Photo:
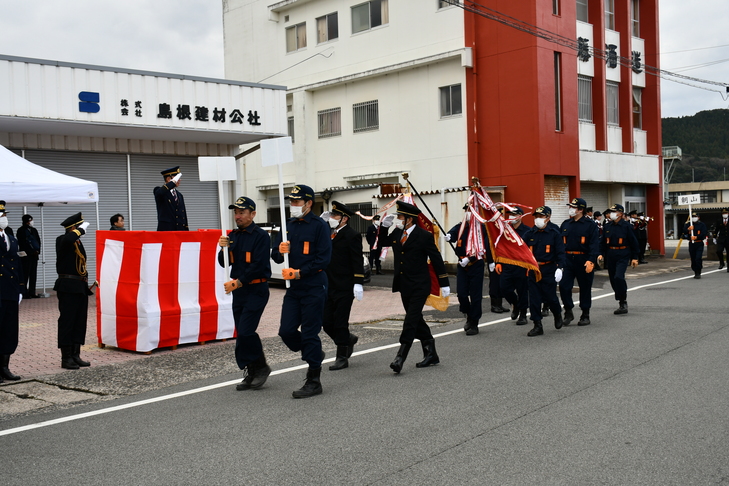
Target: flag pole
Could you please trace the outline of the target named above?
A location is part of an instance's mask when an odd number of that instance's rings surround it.
[[[444,235],[447,233],[441,225],[436,218],[433,213],[420,195],[417,190],[414,186],[409,180],[409,174],[405,172],[406,173],[402,173],[402,176],[426,209],[435,223]],[[456,250],[453,243],[449,241],[448,242],[455,254]]]

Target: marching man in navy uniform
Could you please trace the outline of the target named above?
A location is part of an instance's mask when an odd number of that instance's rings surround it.
[[[564,325],[568,325],[574,318],[573,310],[572,288],[576,278],[579,288],[579,305],[582,311],[578,325],[583,326],[590,324],[591,293],[594,276],[594,269],[599,251],[599,230],[594,221],[583,216],[587,205],[583,198],[574,198],[568,205],[570,218],[564,221],[560,228],[565,247],[566,261],[562,279],[559,284],[560,294],[564,308]]]
[[[80,238],[86,233],[89,223],[84,221],[80,212],[63,221],[61,225],[65,228],[65,233],[56,238],[56,266],[58,277],[53,288],[57,293],[59,310],[60,314],[58,320],[58,346],[61,350],[62,356],[61,367],[68,369],[77,369],[91,365],[80,358],[80,347],[84,344],[87,326],[88,296],[92,294],[88,285],[88,278],[86,253]]]
[[[395,359],[389,366],[396,373],[400,373],[415,338],[421,341],[424,357],[416,366],[420,368],[438,364],[439,360],[435,347],[433,336],[423,317],[422,311],[430,292],[431,283],[428,265],[428,258],[432,264],[438,279],[443,297],[447,298],[450,292],[448,277],[442,258],[431,233],[417,226],[418,216],[421,212],[416,206],[397,200],[397,218],[392,222],[391,215],[387,215],[388,222],[383,222],[384,227],[395,226],[394,230],[390,233],[384,246],[392,246],[394,261],[394,275],[392,291],[399,292],[406,313],[401,334],[399,340],[400,346]]]
[[[716,251],[719,261],[719,269],[724,269],[724,252],[727,251],[727,272],[729,272],[729,208],[722,208],[722,217],[718,219],[714,226],[714,243],[716,246]]]
[[[516,265],[504,264],[495,264],[495,270],[500,276],[501,293],[508,303],[512,306],[511,319],[517,321],[516,325],[524,325],[528,323],[526,315],[529,305],[529,290],[528,277],[523,268]],[[507,220],[518,234],[522,239],[531,228],[522,222],[523,211],[520,207],[516,206],[510,211],[505,211],[505,215],[508,214]]]
[[[22,378],[14,374],[9,369],[9,363],[10,357],[17,349],[19,337],[19,305],[25,288],[21,260],[18,255],[19,247],[18,241],[13,235],[6,232],[8,221],[5,206],[5,201],[0,201],[0,334],[0,384],[4,379],[16,381]]]
[[[331,237],[332,249],[331,260],[326,269],[328,281],[328,297],[324,311],[323,328],[326,333],[337,345],[336,360],[328,369],[333,370],[340,370],[348,367],[348,360],[359,337],[351,333],[349,329],[349,320],[351,309],[354,299],[363,300],[363,256],[361,235],[348,224],[355,213],[345,205],[337,201],[332,201],[331,212],[328,222],[333,231]]]
[[[608,270],[609,279],[615,295],[615,300],[619,301],[619,308],[613,312],[618,315],[628,313],[627,300],[627,283],[625,277],[625,273],[629,264],[634,268],[639,264],[638,256],[639,252],[639,241],[635,235],[636,231],[633,224],[623,219],[624,207],[619,204],[614,204],[610,209],[611,224],[606,226],[601,239],[599,260],[605,259],[605,263]]]
[[[321,218],[313,214],[314,191],[311,187],[302,184],[294,186],[289,196],[291,216],[287,223],[287,241],[283,241],[280,233],[276,238],[271,257],[277,263],[284,263],[284,254],[289,253],[289,267],[282,270],[283,279],[290,280],[290,287],[286,292],[283,303],[279,335],[287,346],[294,352],[302,351],[302,360],[309,364],[304,386],[291,394],[295,398],[305,398],[321,394],[322,390],[320,378],[321,366],[324,356],[319,335],[322,328],[322,318],[327,296],[328,279],[324,271],[330,263],[332,249],[329,225]]]
[[[221,236],[219,242],[221,249],[218,255],[219,265],[224,266],[224,248],[228,248],[232,279],[224,284],[226,293],[233,293],[233,313],[237,333],[235,355],[237,364],[241,370],[246,369],[246,377],[236,386],[237,390],[259,389],[263,386],[271,372],[271,368],[267,364],[260,338],[256,331],[261,317],[269,299],[269,287],[267,281],[271,276],[270,253],[270,235],[255,224],[256,204],[252,199],[242,196],[228,207],[233,210],[237,229],[231,232],[229,236]]]
[[[535,226],[524,235],[523,240],[532,252],[539,266],[542,277],[537,283],[534,271],[529,271],[529,297],[530,317],[534,324],[533,329],[526,334],[531,337],[543,334],[542,318],[543,316],[541,307],[544,302],[554,316],[555,329],[560,329],[563,324],[561,310],[557,296],[557,285],[562,277],[565,261],[565,255],[563,239],[557,226],[550,223],[552,211],[549,206],[541,206],[535,210],[534,215]]]
[[[381,252],[381,245],[379,241],[380,235],[380,215],[377,214],[373,216],[372,224],[367,228],[366,235],[366,239],[370,248],[369,259],[371,270],[376,271],[376,275],[382,275],[380,258]]]
[[[704,241],[708,234],[707,226],[701,221],[697,213],[693,212],[691,216],[691,223],[685,223],[682,231],[681,238],[689,241],[689,252],[691,260],[691,267],[695,274],[694,279],[700,279],[703,265],[702,260],[704,245]]]
[[[181,173],[178,166],[161,171],[166,184],[154,188],[154,195],[156,204],[158,219],[157,231],[189,231],[184,198],[177,188],[180,184]]]
[[[467,336],[479,334],[478,324],[482,315],[482,305],[485,268],[484,259],[466,255],[467,243],[470,232],[470,225],[467,221],[459,239],[458,235],[463,223],[458,223],[445,236],[446,241],[455,242],[455,252],[459,259],[457,271],[457,295],[459,303],[459,310],[466,318],[464,329]],[[488,245],[485,227],[482,227],[483,243],[485,249]],[[466,204],[463,209],[467,212],[470,205]]]

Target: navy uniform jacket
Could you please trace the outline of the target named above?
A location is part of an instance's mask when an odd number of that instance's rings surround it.
[[[583,216],[578,221],[571,218],[564,221],[560,228],[565,248],[565,252],[581,252],[585,254],[586,258],[594,264],[596,263],[599,252],[599,231],[597,226],[594,221]]]
[[[87,279],[88,275],[86,264],[86,252],[79,238],[86,232],[82,229],[78,228],[72,231],[66,231],[65,234],[58,236],[56,240],[56,269],[59,276],[54,285],[54,290],[69,293],[76,293],[88,295],[92,294],[88,287]],[[63,275],[68,275],[79,278],[62,278]]]
[[[254,221],[249,226],[243,229],[236,229],[229,234],[230,244],[228,248],[231,271],[230,275],[232,279],[237,279],[244,285],[260,279],[269,279],[271,275],[270,252],[270,237],[268,233],[256,225]],[[219,265],[224,266],[223,247],[218,254]]]
[[[683,239],[689,240],[691,243],[691,231],[687,228],[691,225],[695,226],[693,232],[696,237],[695,243],[703,241],[708,235],[708,231],[706,225],[700,220],[695,223],[685,223],[683,229],[681,237]]]
[[[725,226],[723,218],[720,217],[715,224],[714,229],[714,234],[717,242],[722,244],[729,241],[729,221]]]
[[[456,255],[461,259],[467,256],[466,254],[467,246],[467,242],[470,232],[470,224],[465,222],[465,227],[460,239],[458,238],[458,234],[463,223],[458,223],[447,233],[451,236],[450,240],[455,247]],[[487,233],[485,228],[482,224],[482,232],[484,249],[488,250],[488,246]],[[477,258],[473,256],[469,257],[471,262],[477,261]]]
[[[11,300],[18,302],[21,291],[21,284],[24,282],[20,260],[17,254],[19,250],[18,240],[11,235],[6,233],[10,246],[8,250],[4,239],[0,235],[0,297],[4,300]]]
[[[361,235],[348,224],[338,231],[331,240],[332,248],[331,260],[326,269],[329,285],[329,294],[352,294],[354,284],[363,284],[364,275],[363,273],[364,265]]]
[[[177,202],[171,192],[176,187],[175,182],[171,181],[162,186],[154,188],[154,195],[156,204],[158,220],[157,231],[189,231],[184,198],[178,189],[175,191],[177,195]]]
[[[367,229],[366,235],[366,239],[371,249],[377,240],[378,235],[380,231],[381,226],[372,224]],[[380,246],[382,245],[377,245]]]
[[[20,251],[25,251],[27,255],[25,258],[39,260],[40,244],[40,238],[37,229],[28,225],[23,225],[18,229],[17,236]]]
[[[287,239],[290,243],[289,267],[300,271],[300,279],[291,280],[291,287],[327,285],[327,277],[324,271],[330,263],[332,250],[329,225],[310,210],[307,214],[300,218],[290,218],[287,223]],[[277,263],[283,263],[285,257],[277,250],[282,240],[281,233],[276,236],[271,255],[271,258]]]
[[[536,226],[530,229],[523,238],[525,242],[532,252],[536,260],[540,265],[552,262],[556,263],[557,267],[563,268],[566,263],[565,252],[563,240],[559,230],[556,225],[548,225],[543,229],[539,230]]]
[[[607,225],[604,229],[602,238],[600,244],[600,253],[609,260],[625,258],[632,260],[638,259],[639,251],[639,244],[633,226],[628,222],[624,220],[620,220]]]
[[[435,243],[433,234],[420,227],[416,226],[408,237],[404,245],[400,241],[404,230],[395,229],[391,235],[383,238],[383,246],[392,246],[394,261],[394,275],[392,292],[400,292],[404,295],[430,295],[431,283],[428,262],[429,258],[439,281],[439,287],[448,287],[449,283],[444,263]]]

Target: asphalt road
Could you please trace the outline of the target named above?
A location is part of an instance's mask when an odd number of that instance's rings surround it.
[[[541,484],[637,484],[684,485],[729,483],[729,374],[726,290],[729,274],[707,269],[701,281],[690,278],[688,271],[631,281],[628,316],[612,316],[616,304],[608,290],[595,291],[591,326],[554,329],[547,318],[544,337],[526,338],[528,328],[486,312],[480,335],[466,337],[458,324],[438,328],[436,342],[442,364],[433,368],[415,369],[422,352],[414,347],[401,375],[393,375],[388,366],[396,351],[393,340],[362,345],[346,371],[322,371],[323,396],[294,401],[289,395],[304,382],[299,360],[278,364],[264,389],[237,393],[232,382],[240,379],[239,374],[217,377],[115,400],[0,422],[0,482],[5,485],[84,484],[356,484]],[[159,399],[140,405],[140,400]]]

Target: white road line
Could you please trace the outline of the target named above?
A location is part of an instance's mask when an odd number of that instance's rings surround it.
[[[5,436],[36,429],[95,416],[133,408],[145,405],[182,397],[233,385],[239,383],[240,379],[236,379],[216,384],[138,401],[73,415],[0,431],[0,436]],[[398,347],[399,343],[390,344],[355,352],[353,356],[364,355]],[[628,289],[629,292],[649,287],[671,283],[692,278],[694,276],[687,276],[674,279],[644,285]],[[309,365],[304,364],[274,371],[270,375],[276,375],[306,369]],[[434,334],[434,338],[463,333],[461,328]],[[480,328],[512,320],[507,317],[479,324]],[[614,296],[611,292],[593,297],[593,300]],[[323,363],[333,362],[335,358],[327,358]],[[720,270],[716,270],[703,273],[706,274],[718,272]]]

